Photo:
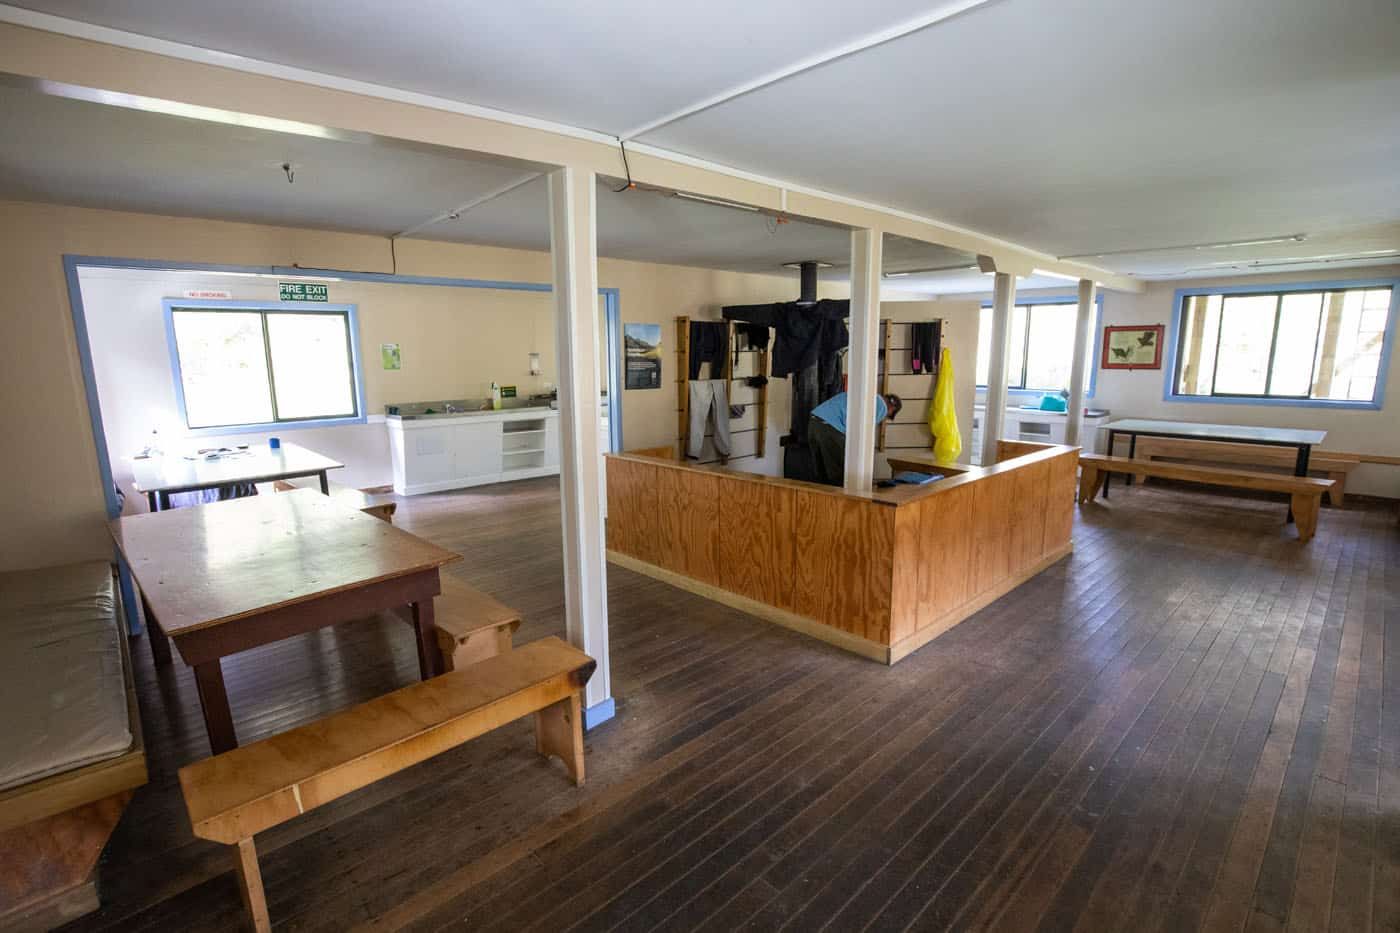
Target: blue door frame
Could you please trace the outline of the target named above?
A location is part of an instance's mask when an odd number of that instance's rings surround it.
[[[552,292],[552,284],[360,272],[296,267],[208,264],[66,254],[62,258],[75,335],[108,519],[116,518],[120,511],[103,424],[78,270],[83,267],[96,268],[247,273],[327,278],[378,283],[541,292]],[[621,406],[622,366],[620,302],[619,288],[598,288],[605,303],[608,373],[609,447],[614,453],[623,449]],[[137,635],[141,630],[130,573],[118,552],[119,583],[130,632]]]

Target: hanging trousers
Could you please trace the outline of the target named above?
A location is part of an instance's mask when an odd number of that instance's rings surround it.
[[[700,457],[708,424],[713,420],[713,442],[716,452],[723,457],[729,456],[731,449],[729,409],[727,398],[727,383],[723,380],[690,380],[689,385],[689,434],[686,454],[695,460]]]

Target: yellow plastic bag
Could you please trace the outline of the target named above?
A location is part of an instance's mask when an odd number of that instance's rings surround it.
[[[934,396],[929,409],[928,418],[929,428],[935,439],[933,450],[938,462],[955,462],[962,451],[962,442],[955,409],[954,370],[950,350],[945,347],[942,351]]]

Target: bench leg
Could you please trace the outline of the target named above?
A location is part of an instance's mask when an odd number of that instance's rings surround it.
[[[1320,495],[1300,494],[1291,495],[1291,508],[1300,542],[1305,543],[1313,537],[1317,526],[1320,507]]]
[[[537,748],[538,753],[546,757],[553,755],[560,758],[576,785],[583,786],[585,778],[584,751],[580,702],[578,693],[574,693],[569,697],[535,713]]]
[[[439,630],[438,641],[447,671],[459,670],[471,665],[508,652],[513,649],[512,626],[499,626],[493,629],[476,631],[459,643],[451,635],[445,635]]]
[[[252,837],[238,841],[236,845],[236,863],[240,885],[240,892],[254,928],[259,933],[270,933],[271,925],[254,841]]]
[[[1105,471],[1100,470],[1097,466],[1086,464],[1081,464],[1081,470],[1079,500],[1081,505],[1090,503],[1098,493],[1108,475]]]
[[[1327,493],[1330,506],[1341,508],[1344,504],[1345,492],[1345,487],[1347,476],[1347,472],[1332,472],[1328,474],[1328,478],[1333,480],[1334,485]]]

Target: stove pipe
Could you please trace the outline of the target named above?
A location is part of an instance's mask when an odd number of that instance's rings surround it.
[[[805,261],[800,263],[800,294],[798,304],[815,304],[817,300],[817,280],[818,264],[814,261]]]

